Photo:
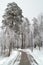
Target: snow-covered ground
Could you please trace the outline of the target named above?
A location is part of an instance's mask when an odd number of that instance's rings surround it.
[[[39,50],[38,46],[36,49],[35,47],[32,53],[31,49],[23,49],[22,51],[26,52],[29,56],[29,54],[35,59],[33,60],[37,60],[34,62],[37,62],[37,63],[36,63],[32,62],[34,63],[31,65],[37,65],[37,64],[38,62],[38,64],[39,65],[43,65],[43,47],[39,48],[41,49]],[[20,48],[19,50],[21,50]]]
[[[0,65],[14,65],[12,64],[17,65],[18,65],[19,61],[17,61],[17,57],[20,61],[20,56],[22,54],[18,51],[12,51],[10,56],[8,57],[3,57],[5,58],[0,57]],[[16,62],[15,63],[15,61],[16,61]]]
[[[43,49],[42,47],[39,51],[39,48],[37,48],[32,51],[34,52],[30,52],[31,54],[37,62],[39,65],[43,65]]]
[[[28,59],[29,57],[32,62],[32,65],[37,65],[38,62],[38,65],[43,65],[43,48],[42,48],[39,50],[38,46],[36,49],[35,47],[32,53],[31,49],[23,49],[13,50],[10,56],[8,57],[2,57],[4,58],[0,57],[0,65],[19,65],[21,57],[21,52],[18,51],[23,51],[27,53],[28,57]],[[35,59],[37,63],[34,62],[34,58]],[[33,58],[33,62],[32,60]],[[32,57],[32,58],[31,59],[31,57]]]

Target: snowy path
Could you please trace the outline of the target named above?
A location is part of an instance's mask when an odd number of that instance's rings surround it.
[[[34,50],[32,53],[30,49],[18,49],[18,50],[14,50],[9,57],[5,57],[6,58],[0,59],[0,65],[43,65],[43,58],[42,58],[43,57],[43,52],[42,51],[39,51],[39,50],[37,51],[37,50]],[[41,53],[40,53],[41,52]],[[41,55],[40,55],[41,54]]]
[[[35,60],[34,58],[30,52],[32,51],[29,49],[20,49],[18,50],[23,52],[21,56],[22,56],[21,59],[25,58],[24,62],[25,62],[25,60],[29,61],[23,64],[23,65],[38,65],[37,60],[36,62],[36,58]],[[22,60],[20,61],[23,63]],[[25,57],[25,56],[26,56],[27,57]],[[27,58],[28,59],[26,59],[26,58]],[[28,64],[26,64],[26,63],[27,63]],[[21,64],[20,63],[20,65],[21,65]]]
[[[26,53],[27,52],[22,52],[21,57],[20,64],[18,65],[31,65]]]

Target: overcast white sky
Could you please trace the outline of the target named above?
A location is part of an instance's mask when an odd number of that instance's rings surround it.
[[[11,2],[16,2],[19,6],[19,8],[20,6],[23,12],[23,15],[29,19],[31,19],[35,16],[36,17],[39,13],[43,12],[43,0],[0,0],[0,24],[1,26],[2,16],[3,14],[7,4]]]

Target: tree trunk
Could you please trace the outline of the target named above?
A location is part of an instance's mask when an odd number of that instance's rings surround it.
[[[9,53],[8,55],[9,57],[12,49],[12,43],[10,43],[9,49]]]
[[[31,31],[31,49],[33,53],[33,36]]]
[[[22,34],[22,43],[21,47],[23,50],[23,31]]]

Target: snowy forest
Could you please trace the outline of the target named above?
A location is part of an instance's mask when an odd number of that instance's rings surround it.
[[[22,11],[22,9],[14,2],[11,3],[8,3],[6,7],[5,11],[2,17],[3,17],[2,22],[2,26],[0,28],[0,56],[7,57],[9,57],[11,54],[12,50],[26,49],[30,49],[32,52],[32,54],[35,48],[36,50],[37,46],[39,51],[41,50],[42,47],[43,49],[43,13],[40,13],[37,17],[33,17],[32,22],[34,23],[31,24],[29,19],[27,17],[23,16]],[[26,64],[29,65],[31,64]],[[21,63],[20,65],[22,65]],[[9,63],[9,65],[10,65],[10,64]],[[12,63],[12,65],[13,65],[13,64]],[[32,65],[33,65],[33,64],[32,63]],[[34,63],[34,65],[35,65],[35,64]]]
[[[21,11],[20,6],[19,8],[17,4],[13,2],[14,3],[8,3],[7,8],[6,7],[5,12],[3,16],[2,24],[0,34],[0,43],[1,41],[0,46],[0,54],[2,55],[6,53],[7,51],[8,53],[6,54],[10,54],[11,50],[15,48],[18,48],[16,49],[20,48],[24,49],[22,48],[32,48],[32,51],[34,47],[35,49],[37,45],[39,47],[39,51],[41,46],[42,48],[43,44],[43,14],[41,13],[36,19],[34,16],[33,20],[32,18],[33,24],[30,24],[30,20],[29,22],[28,18],[24,17],[22,14],[22,9]]]

